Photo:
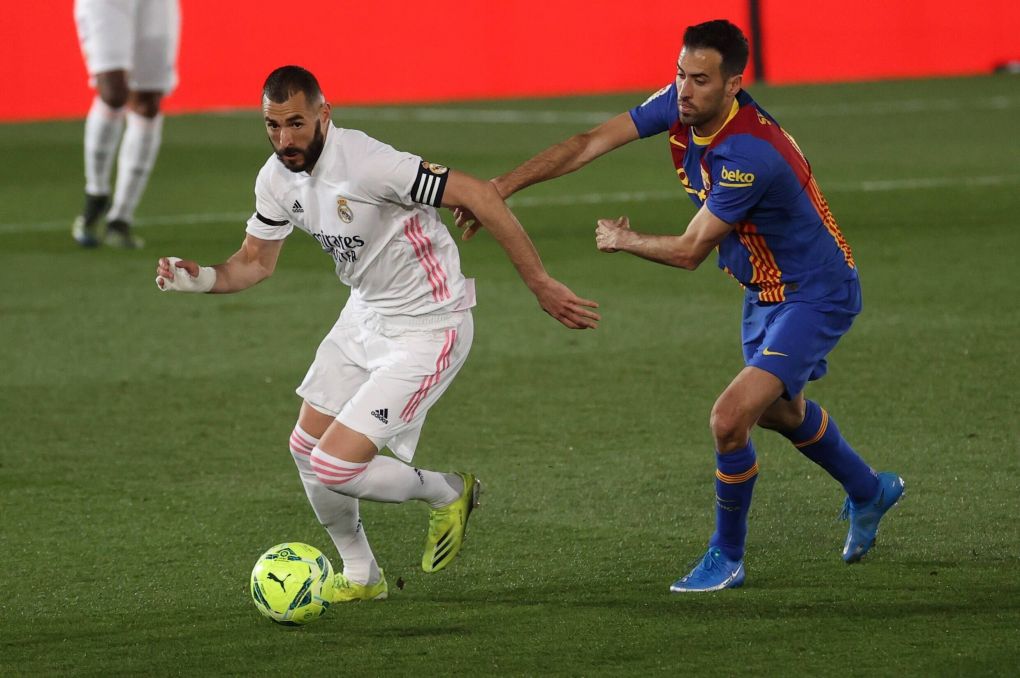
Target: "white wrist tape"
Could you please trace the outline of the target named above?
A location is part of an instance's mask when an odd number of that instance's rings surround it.
[[[217,274],[213,267],[200,267],[198,277],[192,277],[185,269],[175,266],[182,259],[175,257],[168,257],[170,266],[174,273],[173,281],[162,276],[157,276],[156,283],[160,290],[194,293],[205,293],[210,291],[216,282]]]

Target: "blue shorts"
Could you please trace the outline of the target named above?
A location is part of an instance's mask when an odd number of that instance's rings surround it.
[[[743,312],[742,339],[745,364],[767,371],[780,379],[785,387],[784,398],[790,399],[802,392],[808,381],[820,379],[827,371],[826,357],[850,328],[862,305],[860,282],[856,277],[843,283],[828,296],[820,300],[808,301],[796,300],[770,304],[757,302],[750,294],[745,300]]]

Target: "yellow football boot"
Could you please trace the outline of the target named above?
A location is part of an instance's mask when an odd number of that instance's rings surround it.
[[[351,581],[341,573],[334,575],[334,582],[333,603],[340,603],[365,600],[385,600],[388,596],[388,586],[384,573],[380,568],[380,580],[374,584],[359,584]]]
[[[430,511],[428,531],[422,562],[422,569],[429,573],[439,571],[452,561],[460,550],[465,536],[466,525],[471,512],[478,506],[482,483],[471,473],[456,473],[463,479],[464,487],[458,499],[446,506]]]

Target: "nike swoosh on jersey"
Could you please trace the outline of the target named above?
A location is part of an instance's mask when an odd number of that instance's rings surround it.
[[[678,140],[676,135],[670,135],[669,139],[670,143],[685,149],[687,148],[687,145]]]
[[[762,355],[767,356],[775,356],[788,357],[788,354],[783,353],[775,351],[771,351],[768,347],[765,347],[762,352]]]

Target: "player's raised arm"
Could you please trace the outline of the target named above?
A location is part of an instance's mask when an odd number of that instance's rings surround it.
[[[607,152],[639,138],[638,130],[629,113],[623,112],[591,130],[573,136],[546,149],[509,172],[491,181],[504,200],[527,186],[561,176],[579,169]],[[456,226],[464,229],[463,239],[470,239],[485,221],[481,216],[461,207],[455,211]]]
[[[546,149],[509,172],[492,180],[501,196],[505,198],[528,186],[575,171],[608,152],[639,138],[638,131],[629,113],[625,112],[617,115],[589,131],[577,134]]]
[[[503,248],[523,280],[535,295],[544,310],[568,328],[575,329],[595,328],[601,316],[593,310],[598,307],[597,302],[577,297],[573,292],[546,272],[536,249],[516,217],[508,208],[491,182],[483,181],[466,174],[451,170],[442,198],[442,206],[451,208],[458,207],[468,209],[486,224],[488,229]]]
[[[237,252],[223,263],[210,267],[204,267],[193,261],[169,257],[160,258],[157,267],[156,285],[163,291],[206,293],[234,293],[254,286],[273,274],[284,240],[264,240],[248,234]]]
[[[733,229],[732,225],[718,218],[703,205],[693,218],[682,235],[658,235],[641,233],[631,230],[628,217],[616,219],[601,219],[597,221],[596,244],[599,250],[606,252],[625,251],[645,259],[661,264],[694,270]]]

